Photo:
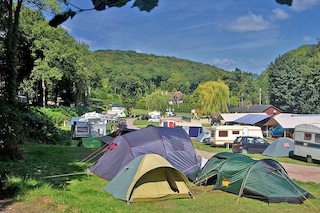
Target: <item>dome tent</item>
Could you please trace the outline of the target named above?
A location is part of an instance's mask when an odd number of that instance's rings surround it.
[[[290,138],[284,137],[282,137],[275,140],[266,148],[262,154],[262,155],[276,157],[292,157],[294,154],[294,140]]]
[[[173,128],[149,126],[148,127],[119,136],[114,139],[109,149],[100,157],[96,163],[89,168],[89,171],[109,181],[113,179],[116,174],[132,160],[140,155],[149,154],[158,154],[164,158],[182,173],[187,176],[200,168],[200,161],[196,153],[190,138],[182,128]]]
[[[209,160],[203,168],[196,181],[196,185],[203,185],[212,184],[214,185],[213,189],[217,189],[236,194],[237,194],[240,199],[241,196],[260,200],[269,203],[278,203],[282,202],[295,203],[301,203],[308,198],[314,198],[311,194],[302,188],[291,179],[289,177],[284,168],[277,161],[270,159],[255,160],[247,156],[236,153],[221,152],[215,155],[211,158]]]
[[[193,198],[192,194],[189,188],[187,178],[179,171],[175,168],[164,158],[157,154],[148,154],[142,155],[134,159],[123,168],[121,170],[106,186],[104,190],[112,195],[116,198],[126,201],[129,205],[130,202],[151,202],[175,198]]]

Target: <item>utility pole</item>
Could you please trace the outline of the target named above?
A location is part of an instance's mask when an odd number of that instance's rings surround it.
[[[259,104],[260,103],[261,106],[261,100],[262,102],[261,97],[261,93],[262,89],[260,87],[260,93],[259,94],[260,100]]]

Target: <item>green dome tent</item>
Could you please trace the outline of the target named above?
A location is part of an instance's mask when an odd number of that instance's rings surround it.
[[[193,198],[190,190],[188,186],[188,181],[184,174],[172,166],[168,161],[158,154],[145,154],[147,155],[142,155],[134,159],[125,166],[109,183],[104,189],[107,192],[111,194],[116,198],[127,201],[128,205],[131,202],[150,202],[176,198]]]
[[[301,203],[308,198],[314,197],[308,192],[302,188],[292,180],[290,178],[284,168],[277,161],[270,159],[254,160],[247,156],[235,153],[230,153],[222,152],[224,153],[219,153],[210,158],[199,175],[195,183],[198,185],[214,184],[214,189],[218,189],[238,195],[240,199],[241,196],[257,199],[269,203],[277,203],[281,202],[296,203]]]

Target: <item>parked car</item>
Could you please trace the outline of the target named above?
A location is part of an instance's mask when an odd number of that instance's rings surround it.
[[[266,131],[263,131],[263,135],[266,137],[271,137],[269,138],[278,137],[283,137],[284,135],[284,128],[281,126],[273,126],[275,127],[271,127],[268,131],[264,130]]]
[[[117,126],[117,129],[122,129],[127,128],[127,124],[125,120],[120,120]]]
[[[138,119],[139,120],[148,120],[149,118],[149,116],[147,115],[141,115],[143,116],[139,116]]]
[[[253,136],[238,136],[234,141],[232,147],[232,151],[235,153],[240,153],[244,154],[253,153],[263,153],[263,151],[271,144],[262,138]]]
[[[94,104],[92,105],[101,106],[103,105],[103,103],[99,101],[96,101],[92,103]]]
[[[108,106],[111,107],[118,107],[118,103],[116,102],[111,102],[111,104],[110,102]]]
[[[162,117],[159,116],[155,116],[155,117],[150,118],[149,117],[148,122],[160,122],[160,118]]]

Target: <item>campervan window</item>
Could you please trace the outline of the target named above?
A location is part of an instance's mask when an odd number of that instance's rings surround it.
[[[241,133],[238,131],[232,131],[232,134],[236,134],[239,135]]]
[[[307,140],[311,140],[312,139],[312,135],[309,133],[305,133],[304,135],[304,139]]]
[[[219,131],[219,137],[228,137],[228,131]]]
[[[88,127],[77,127],[77,132],[88,132]]]
[[[320,143],[320,134],[315,134],[315,141],[316,143]]]

